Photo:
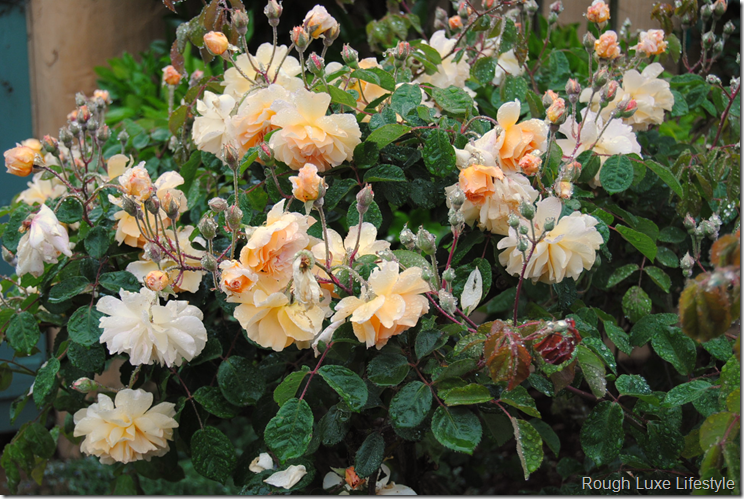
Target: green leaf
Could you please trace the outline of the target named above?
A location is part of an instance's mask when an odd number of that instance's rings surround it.
[[[376,144],[379,149],[381,149],[399,138],[410,131],[410,127],[396,123],[392,123],[383,126],[373,131],[367,138],[365,142],[372,142]]]
[[[228,437],[215,427],[208,426],[196,431],[191,438],[191,455],[194,468],[201,475],[224,484],[233,472],[237,462],[233,445]]]
[[[706,419],[701,426],[699,436],[701,449],[705,450],[714,445],[720,442],[727,433],[732,437],[738,432],[740,424],[737,420],[736,415],[728,412],[722,412],[713,414]]]
[[[636,323],[651,312],[652,303],[646,292],[639,286],[633,286],[627,290],[627,291],[623,297],[622,302],[623,311],[626,317],[632,322]]]
[[[60,282],[51,288],[49,295],[49,303],[61,303],[83,293],[90,284],[86,278],[81,276],[73,276]]]
[[[113,495],[123,495],[125,496],[138,495],[137,488],[135,484],[133,476],[128,474],[124,474],[117,476],[113,483],[114,488],[113,491]]]
[[[336,179],[328,189],[324,198],[324,209],[330,212],[330,211],[334,209],[338,204],[357,184],[356,180],[352,179]],[[263,207],[259,210],[263,212]]]
[[[459,407],[450,409],[446,409],[440,406],[434,413],[431,424],[432,431],[436,440],[444,446],[454,451],[467,453],[472,455],[473,451],[480,441],[482,436],[482,429],[479,418],[468,409]]]
[[[628,355],[632,353],[632,348],[629,336],[623,329],[608,321],[603,322],[606,334],[617,348]]]
[[[691,373],[695,366],[696,354],[696,343],[691,339],[682,333],[679,328],[665,328],[657,330],[651,339],[651,343],[653,348],[660,357],[673,365],[678,372],[683,375],[687,375]]]
[[[30,447],[35,455],[44,459],[48,459],[52,457],[56,450],[56,443],[48,430],[44,426],[37,422],[34,422],[28,425],[23,432],[23,436],[24,444]]]
[[[708,382],[704,380],[695,380],[690,382],[681,384],[674,387],[666,394],[663,403],[665,407],[673,407],[683,405],[694,401],[700,398],[709,389],[713,386]]]
[[[630,340],[634,346],[642,346],[647,342],[658,332],[668,329],[668,326],[678,323],[678,318],[676,314],[654,314],[652,315],[647,315],[640,319],[631,329]]]
[[[373,200],[370,206],[369,205],[368,211],[364,214],[363,221],[371,223],[379,230],[383,221],[381,212],[378,204]],[[359,225],[359,215],[355,201],[349,205],[347,216],[347,222],[350,226]]]
[[[586,380],[589,385],[592,392],[597,398],[603,398],[606,392],[606,382],[604,365],[600,358],[583,345],[579,345],[577,358]]]
[[[398,114],[403,117],[406,117],[410,111],[415,109],[420,105],[422,97],[421,90],[418,85],[408,84],[401,84],[391,96],[391,108]]]
[[[424,144],[423,151],[423,157],[425,165],[431,174],[437,177],[445,176],[456,170],[456,162],[455,151],[449,140],[448,133],[440,129],[436,129],[431,131]]]
[[[73,366],[87,372],[94,372],[100,374],[103,370],[106,358],[106,352],[104,346],[100,343],[87,347],[78,344],[74,342],[70,342],[67,352],[67,356],[70,360]]]
[[[661,264],[669,268],[679,268],[679,260],[677,256],[673,251],[668,248],[664,247],[658,247],[658,251],[656,256],[656,260]]]
[[[6,333],[7,339],[13,349],[20,354],[26,355],[30,355],[33,349],[39,341],[41,334],[36,318],[29,312],[25,311],[15,315],[10,320]]]
[[[86,346],[90,346],[98,342],[103,331],[100,327],[100,319],[105,315],[92,307],[84,306],[79,308],[73,313],[68,322],[67,326],[69,334],[71,340],[79,344]]]
[[[33,401],[39,409],[45,403],[47,398],[51,393],[55,386],[56,382],[56,376],[60,368],[60,361],[55,357],[51,357],[38,371],[34,382]]]
[[[541,418],[541,415],[537,409],[534,400],[523,386],[520,385],[509,391],[504,390],[501,394],[501,401],[518,409],[533,417]]]
[[[633,181],[634,170],[630,160],[626,155],[615,155],[606,160],[600,171],[600,181],[603,188],[607,193],[614,194],[622,192],[630,188]]]
[[[253,365],[251,361],[239,356],[231,356],[222,362],[219,367],[217,375],[217,381],[222,394],[226,400],[235,405],[241,407],[253,405],[260,399],[264,392],[266,387],[266,382],[263,376],[257,367]]]
[[[684,242],[688,236],[686,232],[681,229],[677,227],[669,226],[671,227],[665,227],[661,229],[658,237],[658,241],[663,242],[677,244]]]
[[[414,428],[423,422],[431,407],[433,401],[433,397],[429,387],[420,381],[412,381],[406,385],[392,398],[389,409],[389,413],[393,426],[400,428]]]
[[[231,419],[235,417],[239,412],[240,408],[228,402],[222,394],[218,387],[208,386],[202,386],[193,393],[193,398],[210,413],[220,418]]]
[[[496,61],[490,57],[483,57],[478,59],[471,68],[470,73],[471,77],[483,86],[486,86],[491,83],[495,75]]]
[[[658,404],[658,400],[650,388],[645,378],[639,375],[620,375],[615,382],[615,386],[621,396],[630,396],[638,398],[655,405]]]
[[[384,458],[385,442],[382,436],[376,432],[369,434],[357,451],[355,458],[355,465],[354,470],[360,478],[370,477],[373,473],[379,469]]]
[[[443,331],[436,329],[432,329],[419,332],[416,337],[415,346],[415,351],[417,359],[421,359],[443,345],[447,341],[447,337]]]
[[[181,105],[174,110],[171,114],[168,121],[168,128],[171,133],[175,136],[179,136],[179,129],[181,129],[188,115],[189,107],[188,105]]]
[[[462,387],[456,387],[440,391],[439,395],[443,400],[446,405],[450,406],[469,405],[489,402],[494,398],[485,386],[476,383],[472,383]]]
[[[356,373],[345,367],[338,365],[327,365],[319,368],[318,373],[328,384],[344,401],[354,412],[359,412],[366,403],[368,396],[367,388],[364,382]]]
[[[601,161],[599,156],[590,151],[586,151],[581,153],[577,159],[582,166],[581,172],[579,177],[578,182],[582,183],[586,183],[595,178],[595,177],[601,166]],[[605,221],[609,225],[609,223]]]
[[[401,250],[393,250],[393,253],[401,265],[406,268],[417,267],[431,269],[431,266],[427,260],[418,253],[412,251],[400,249]]]
[[[559,455],[561,445],[559,437],[552,428],[552,427],[542,420],[533,418],[529,422],[538,432],[543,440],[548,446],[556,457]]]
[[[267,445],[282,463],[290,459],[298,458],[304,454],[308,447],[312,438],[314,417],[311,410],[306,401],[293,398],[286,402],[278,411],[277,415],[272,418],[267,425],[264,434],[264,438]]]
[[[351,73],[350,77],[355,78],[378,85],[384,89],[391,92],[395,89],[395,80],[392,75],[380,68],[370,68],[366,69],[358,69]]]
[[[405,174],[401,168],[395,165],[383,164],[370,169],[365,173],[363,181],[368,183],[377,182],[407,182]]]
[[[329,84],[326,88],[331,97],[332,102],[344,105],[349,107],[353,109],[356,109],[357,102],[352,95],[345,91],[339,88]]]
[[[618,284],[627,278],[639,269],[638,265],[633,263],[625,265],[616,269],[610,277],[607,282],[607,288],[610,288]]]
[[[657,252],[657,246],[649,236],[625,226],[620,225],[616,225],[615,228],[622,237],[637,249],[653,263]]]
[[[648,266],[643,269],[651,278],[653,282],[659,286],[665,293],[669,293],[671,285],[671,278],[662,270],[657,267],[652,266]]]
[[[549,60],[549,74],[551,86],[562,85],[571,73],[568,59],[562,51],[555,50],[550,53]]]
[[[407,359],[402,355],[395,353],[386,353],[376,356],[367,366],[367,372],[369,380],[377,386],[396,386],[404,380],[410,371],[410,367]]]
[[[455,116],[464,116],[474,108],[474,103],[471,97],[462,89],[454,86],[451,86],[445,89],[434,87],[432,89],[432,96],[439,107],[448,113]]]
[[[11,252],[16,252],[18,244],[23,234],[19,230],[33,208],[21,203],[20,205],[16,207],[10,216],[4,231],[2,241],[4,246]]]
[[[670,169],[652,160],[646,160],[644,163],[646,167],[652,171],[680,197],[683,197],[683,190],[681,185]]]
[[[350,427],[352,413],[344,408],[340,408],[339,405],[334,405],[329,410],[321,419],[318,426],[320,431],[321,441],[325,446],[332,446],[337,444],[343,440],[347,433]]]
[[[289,400],[295,397],[296,393],[304,378],[310,371],[309,367],[303,365],[301,370],[290,373],[275,389],[273,395],[274,401],[281,407]]]
[[[613,354],[605,344],[598,338],[590,337],[592,338],[584,338],[581,343],[588,347],[600,357],[613,373],[617,374],[617,364]]]
[[[57,219],[61,222],[67,224],[71,224],[79,221],[82,219],[83,211],[83,206],[75,197],[67,197],[62,202],[56,212]]]
[[[121,289],[132,292],[139,292],[142,287],[141,283],[137,279],[134,275],[127,271],[117,271],[103,274],[99,279],[99,284],[104,288],[110,291],[118,294]]]
[[[580,432],[580,442],[585,454],[599,466],[611,463],[619,454],[624,442],[624,432],[622,426],[624,415],[620,405],[614,402],[602,401],[595,407],[586,420]]]
[[[525,79],[519,76],[514,76],[506,73],[500,87],[499,95],[504,103],[519,100],[520,104],[527,99],[525,99],[529,88]]]
[[[86,250],[90,256],[96,259],[102,258],[106,253],[109,247],[109,231],[105,228],[101,226],[96,226],[88,233],[85,239],[84,244]]]
[[[544,455],[542,438],[536,428],[527,421],[515,418],[511,418],[511,422],[513,427],[515,440],[517,444],[517,452],[524,472],[525,480],[528,480],[531,474],[538,470],[543,460]]]
[[[731,344],[726,337],[720,337],[706,342],[702,344],[705,350],[709,352],[715,358],[722,361],[728,361],[733,353]]]

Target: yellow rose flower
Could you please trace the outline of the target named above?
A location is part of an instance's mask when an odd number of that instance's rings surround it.
[[[321,173],[352,158],[354,148],[361,142],[361,131],[353,114],[341,114],[325,115],[331,100],[330,95],[325,93],[314,93],[301,88],[294,95],[294,105],[287,105],[281,108],[271,120],[273,126],[281,128],[272,134],[269,144],[278,160],[283,162],[293,169],[297,170],[307,163],[315,164]]]
[[[389,338],[415,326],[421,316],[429,311],[429,302],[423,294],[431,290],[429,286],[421,277],[422,268],[412,267],[399,274],[399,263],[386,261],[373,271],[368,282],[370,288],[364,290],[361,298],[354,296],[344,298],[336,305],[336,314],[330,319],[334,322],[350,317],[354,333],[358,340],[366,344],[368,348],[374,345],[379,350],[388,342]]]
[[[603,238],[595,227],[598,222],[594,217],[576,212],[559,220],[562,209],[562,203],[558,198],[552,197],[538,202],[534,220],[536,236],[541,234],[547,218],[553,218],[556,222],[555,227],[536,245],[525,271],[525,278],[551,284],[560,282],[566,277],[577,279],[583,270],[589,270],[594,263],[597,251],[603,242]],[[518,235],[514,228],[509,228],[509,236],[502,239],[497,245],[497,249],[506,249],[499,256],[499,260],[509,274],[517,276],[521,274],[524,260],[522,252],[517,249]],[[525,253],[529,256],[532,251],[532,242]],[[523,225],[528,226],[526,221],[522,220]]]
[[[98,457],[102,464],[127,463],[164,455],[169,451],[168,441],[173,439],[173,429],[180,425],[175,421],[175,407],[173,403],[163,402],[151,408],[154,395],[141,389],[123,389],[117,393],[114,402],[106,394],[98,394],[97,402],[76,412],[73,418],[75,425],[73,435],[77,437],[85,436],[81,446],[81,452]]]
[[[239,55],[235,60],[235,67],[228,68],[225,72],[223,85],[225,88],[224,93],[239,101],[245,94],[258,85],[277,84],[291,92],[303,87],[302,79],[296,77],[302,72],[299,63],[295,57],[288,55],[288,47],[284,45],[278,45],[275,50],[271,43],[264,43],[259,46],[256,52],[252,57],[253,63],[259,69],[268,69],[267,75],[269,81],[264,81],[263,77],[257,74],[246,53]],[[277,67],[282,60],[284,61],[277,74]],[[251,79],[246,79],[243,74]]]
[[[33,138],[29,138],[21,142],[21,146],[29,147],[37,154],[42,154],[42,143],[37,139]]]

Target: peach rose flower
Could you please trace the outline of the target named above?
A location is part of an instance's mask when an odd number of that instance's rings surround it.
[[[169,65],[163,68],[163,79],[164,83],[173,86],[179,85],[182,78],[181,74],[171,65]]]
[[[598,57],[606,59],[614,59],[620,57],[620,48],[617,35],[614,31],[610,30],[601,35],[600,38],[595,41],[594,49]]]
[[[355,336],[369,348],[374,345],[378,350],[388,343],[389,339],[416,325],[420,317],[429,311],[429,303],[424,294],[430,290],[429,284],[421,278],[422,269],[418,267],[409,268],[399,274],[399,263],[386,261],[373,271],[368,281],[369,287],[364,289],[361,298],[350,296],[342,299],[336,306],[336,312],[331,320],[337,322],[350,316]]]
[[[327,186],[324,179],[317,174],[318,170],[316,166],[309,162],[298,171],[298,176],[289,177],[292,187],[292,193],[295,198],[305,203],[306,214],[309,214],[312,207],[312,203],[319,197],[321,184],[325,189]]]
[[[220,271],[220,288],[226,293],[228,297],[240,297],[252,289],[258,280],[258,276],[250,269],[244,266],[238,260],[227,260],[220,263],[219,267]]]
[[[235,65],[240,71],[234,67],[228,68],[225,72],[222,84],[225,88],[224,93],[238,101],[248,92],[256,86],[264,86],[268,84],[275,83],[291,92],[303,87],[302,80],[296,77],[301,73],[301,68],[297,59],[291,55],[287,55],[289,48],[285,45],[277,45],[275,52],[271,43],[263,43],[258,48],[252,59],[256,68],[267,73],[269,82],[257,73],[246,54],[239,55],[235,60]],[[283,59],[282,68],[276,68]],[[246,79],[243,74],[251,79]]]
[[[308,35],[316,39],[329,30],[338,27],[338,23],[328,12],[324,6],[317,5],[307,13],[304,19],[303,25],[307,31]]]
[[[562,204],[559,198],[551,197],[538,202],[534,220],[536,235],[542,233],[546,219],[553,218],[556,222],[554,229],[548,232],[545,238],[538,242],[526,267],[525,276],[534,282],[538,281],[552,284],[560,282],[567,277],[577,279],[583,270],[590,270],[596,258],[596,252],[604,241],[595,227],[598,222],[594,217],[576,212],[559,219],[562,209]],[[524,258],[522,252],[517,249],[518,235],[514,228],[509,228],[509,236],[500,240],[497,249],[506,249],[499,256],[499,261],[511,275],[521,275]],[[533,249],[530,242],[526,254],[530,255]],[[521,220],[523,225],[528,226],[527,221]]]
[[[31,147],[20,145],[16,147],[8,150],[4,152],[5,165],[8,173],[21,177],[25,177],[31,174],[34,166],[34,160],[37,153]]]
[[[498,110],[497,120],[503,131],[496,138],[492,145],[500,166],[505,171],[518,171],[518,165],[523,156],[537,150],[543,151],[547,146],[547,127],[542,120],[531,119],[518,124],[521,106],[519,100],[503,104]]]
[[[229,135],[233,138],[241,156],[245,154],[248,149],[261,143],[267,133],[276,128],[270,121],[276,113],[276,109],[272,104],[276,101],[291,101],[291,96],[281,85],[273,84],[266,88],[260,89],[247,95],[230,121]]]
[[[314,93],[301,88],[294,95],[294,104],[284,103],[270,122],[273,126],[281,128],[272,134],[269,144],[278,160],[283,162],[293,169],[297,170],[307,163],[313,163],[323,172],[344,162],[351,158],[355,147],[361,142],[361,131],[353,114],[341,114],[325,115],[332,99],[328,93]]]
[[[102,464],[127,463],[165,455],[169,449],[168,441],[173,439],[173,429],[179,426],[175,419],[175,405],[166,401],[152,407],[153,395],[141,389],[123,389],[117,393],[113,402],[108,395],[98,394],[97,402],[77,411],[73,418],[75,426],[73,434],[76,437],[84,436],[81,446],[81,452],[98,457]]]
[[[497,167],[489,167],[481,165],[473,165],[460,171],[459,178],[459,185],[468,200],[475,205],[480,205],[484,203],[486,198],[494,194],[496,191],[494,184],[494,178],[500,180],[504,178],[503,172]]]
[[[610,15],[610,11],[608,5],[602,0],[594,0],[591,6],[587,10],[586,16],[589,21],[595,23],[604,23],[609,19]]]
[[[665,34],[663,30],[657,29],[653,29],[646,31],[640,31],[638,44],[630,48],[640,52],[644,52],[647,56],[658,55],[665,52],[668,44],[665,40]]]
[[[203,36],[204,44],[210,53],[216,56],[222,55],[228,48],[229,44],[227,37],[221,32],[210,31]]]

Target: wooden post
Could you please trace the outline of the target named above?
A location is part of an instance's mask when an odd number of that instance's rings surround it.
[[[74,97],[77,92],[83,92],[89,95],[97,88],[94,67],[105,64],[107,59],[121,55],[125,51],[135,55],[147,48],[153,40],[164,37],[165,31],[162,16],[167,13],[162,3],[149,0],[29,0],[27,13],[34,135],[39,138],[46,134],[57,136],[60,127],[66,124],[66,115],[75,108]]]

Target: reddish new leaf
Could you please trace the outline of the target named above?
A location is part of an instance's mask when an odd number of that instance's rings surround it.
[[[495,382],[508,382],[507,390],[512,390],[529,377],[530,371],[531,356],[523,342],[520,334],[501,321],[494,321],[492,327],[485,344],[484,353],[489,371],[492,378]]]
[[[178,42],[177,40],[173,42],[171,47],[170,52],[171,65],[175,68],[178,73],[182,75],[185,73],[184,58],[182,54],[178,48]]]
[[[713,243],[710,252],[710,259],[712,264],[717,267],[735,266],[740,267],[740,231],[737,231],[736,234],[728,234],[721,237]]]
[[[723,335],[730,326],[732,321],[732,299],[737,299],[734,305],[738,310],[738,291],[731,295],[727,288],[730,283],[725,279],[716,286],[713,281],[717,278],[716,274],[700,274],[694,281],[689,283],[680,296],[679,307],[680,320],[683,332],[691,338],[699,342],[705,342]]]
[[[564,331],[552,331],[540,341],[533,346],[534,350],[538,352],[548,364],[558,365],[570,359],[576,347],[581,340],[581,337],[575,327],[575,323],[571,318],[564,321],[569,327]]]

